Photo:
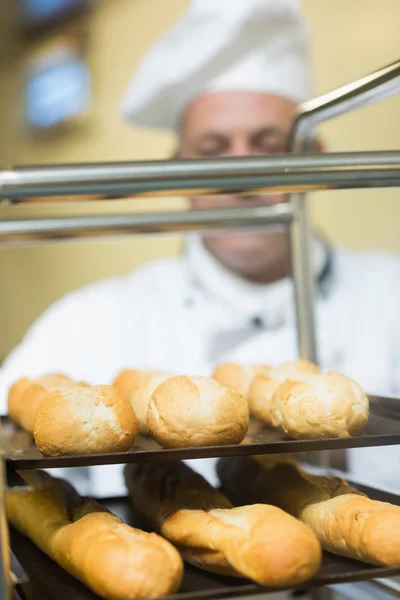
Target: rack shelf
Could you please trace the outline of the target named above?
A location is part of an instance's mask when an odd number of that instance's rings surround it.
[[[108,464],[123,464],[175,459],[175,460],[229,456],[282,453],[291,452],[297,453],[323,450],[400,444],[400,404],[398,400],[380,397],[370,397],[370,417],[365,431],[360,435],[348,438],[332,438],[312,440],[292,440],[282,439],[276,431],[264,428],[260,422],[252,419],[246,439],[240,445],[214,446],[195,448],[173,449],[164,449],[150,436],[139,435],[133,447],[126,452],[104,454],[55,457],[44,457],[36,447],[31,435],[18,428],[6,418],[2,419],[0,434],[0,447],[4,453],[4,458],[8,467],[15,470],[63,467],[75,467]]]
[[[18,560],[29,575],[31,583],[20,586],[29,600],[98,600],[97,596],[46,556],[29,540],[12,529],[11,534],[11,546]],[[276,590],[263,588],[248,581],[215,575],[185,564],[185,574],[181,591],[165,598],[169,600],[216,600],[224,598],[240,598],[248,596],[261,596]],[[320,570],[314,578],[307,583],[307,588],[393,576],[400,574],[400,569],[374,566],[324,552],[323,563]],[[147,530],[146,524],[132,510],[127,499],[103,501],[112,512],[131,525]],[[396,496],[368,488],[363,487],[362,491],[366,492],[372,498],[384,501],[399,502]]]
[[[227,192],[238,194],[271,193],[291,193],[287,205],[280,207],[251,207],[227,214],[222,211],[133,215],[86,216],[48,219],[0,219],[0,244],[17,243],[31,244],[40,241],[88,237],[96,235],[202,230],[231,227],[256,227],[277,222],[288,224],[290,229],[299,355],[318,363],[314,314],[314,285],[310,256],[310,224],[305,192],[321,189],[400,186],[400,152],[386,152],[318,155],[304,154],[310,149],[315,127],[319,123],[390,96],[400,90],[400,60],[357,81],[302,105],[292,131],[289,154],[285,156],[174,162],[78,165],[17,169],[0,171],[0,198],[19,203],[40,197],[91,194],[111,195],[160,196],[199,193],[209,195]],[[70,600],[94,600],[95,596],[46,557],[28,540],[12,531],[12,545],[16,555],[28,573],[31,581],[13,590],[9,571],[8,550],[9,538],[4,505],[5,463],[14,468],[37,468],[47,466],[72,466],[170,458],[181,458],[311,450],[340,447],[354,447],[400,443],[396,401],[380,398],[373,406],[371,422],[365,434],[348,440],[319,440],[312,442],[289,442],[271,438],[264,432],[254,432],[243,445],[199,450],[167,451],[151,445],[152,441],[139,439],[135,449],[122,455],[43,459],[28,439],[5,424],[0,449],[0,599],[9,599],[18,593],[29,600]],[[265,590],[257,586],[221,578],[194,570],[189,567],[182,592],[170,598],[176,600],[203,600],[265,594]],[[316,586],[393,575],[400,570],[369,566],[342,558],[327,555],[321,571],[310,584]],[[126,513],[127,506],[115,501],[108,504],[112,511]],[[383,492],[371,492],[371,497],[388,498]],[[389,500],[398,504],[399,498]]]

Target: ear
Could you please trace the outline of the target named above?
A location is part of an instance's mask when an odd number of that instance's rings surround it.
[[[313,152],[320,153],[326,152],[326,146],[324,142],[319,138],[315,138],[313,142],[313,149],[312,147]]]

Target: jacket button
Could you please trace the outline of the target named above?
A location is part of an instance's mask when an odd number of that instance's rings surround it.
[[[264,327],[264,323],[262,318],[258,316],[255,316],[251,321],[252,326],[257,329],[260,329]]]

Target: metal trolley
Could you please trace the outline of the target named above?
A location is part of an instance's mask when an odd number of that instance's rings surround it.
[[[400,60],[374,73],[302,105],[291,133],[288,155],[228,159],[68,165],[0,170],[0,198],[15,205],[38,197],[57,196],[61,201],[63,196],[97,194],[118,197],[126,195],[139,197],[148,196],[189,195],[195,191],[204,195],[232,192],[244,194],[275,191],[289,194],[287,202],[281,205],[211,210],[40,218],[9,218],[0,220],[0,246],[15,244],[29,245],[39,242],[124,234],[199,231],[243,227],[256,229],[272,223],[288,224],[290,234],[299,355],[318,362],[314,313],[314,284],[310,258],[310,223],[306,192],[318,190],[353,188],[400,187],[400,151],[326,154],[318,155],[309,153],[315,129],[319,123],[388,97],[400,91]],[[6,445],[1,444],[0,464],[0,599],[8,600],[12,594],[10,567],[9,537],[4,506],[5,468],[8,458]],[[397,595],[396,586],[389,581],[362,585],[372,586],[357,592],[357,584],[352,584],[349,597],[366,597],[372,588],[372,598],[380,594]],[[239,592],[224,597],[240,597]],[[400,443],[400,434],[393,443]]]

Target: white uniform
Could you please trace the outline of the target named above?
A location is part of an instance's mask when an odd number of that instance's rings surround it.
[[[197,236],[191,236],[183,257],[156,261],[123,278],[106,280],[74,292],[53,305],[33,326],[21,344],[7,358],[0,373],[1,410],[5,414],[7,389],[13,381],[22,376],[36,376],[50,372],[64,372],[74,378],[92,383],[110,383],[119,370],[125,367],[151,367],[178,373],[209,375],[215,362],[224,360],[275,364],[297,357],[295,319],[290,279],[264,286],[247,283],[223,269],[208,253]],[[332,267],[322,286],[317,300],[318,341],[321,368],[342,372],[356,379],[368,393],[400,397],[400,260],[387,254],[356,254],[336,251],[332,256]],[[352,470],[382,485],[393,487],[400,471],[400,447],[360,449],[350,453]],[[101,467],[90,471],[89,489],[79,489],[101,496],[117,494],[123,491],[119,470]],[[315,269],[318,274],[326,265],[326,251],[319,242],[315,244]],[[88,472],[80,471],[86,482]],[[207,474],[211,467],[207,461]]]

